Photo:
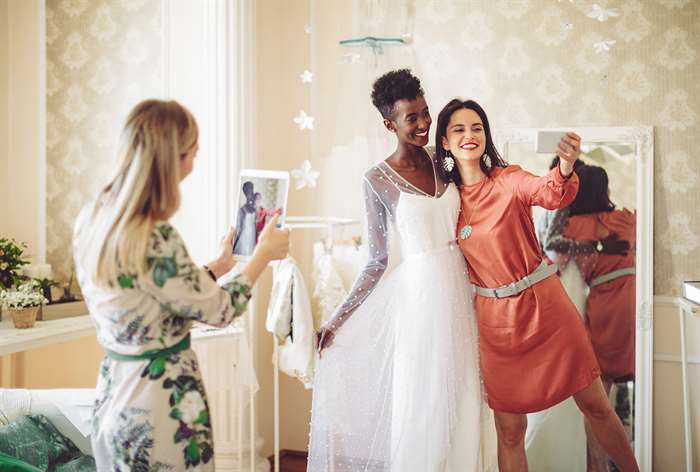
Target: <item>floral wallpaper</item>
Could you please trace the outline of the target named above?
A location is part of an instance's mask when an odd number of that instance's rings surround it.
[[[349,88],[343,77],[365,67],[369,81],[363,87],[363,101],[368,103],[371,81],[390,68],[411,67],[422,81],[435,123],[440,108],[453,97],[474,98],[485,108],[495,132],[509,127],[616,126],[650,125],[654,127],[655,166],[654,195],[655,295],[679,295],[681,279],[700,278],[700,167],[693,151],[699,130],[700,98],[700,1],[694,0],[378,0],[358,1],[353,35],[395,36],[410,32],[412,39],[408,46],[385,48],[381,55],[373,55],[370,48],[340,51],[353,60],[343,60],[336,88]],[[342,136],[343,118],[325,116],[321,109],[317,125],[319,136],[333,135],[328,128],[336,127],[335,143],[329,145],[331,161],[344,142],[348,147],[358,135]],[[369,129],[384,135],[377,113],[371,109]],[[387,154],[373,156],[372,162]],[[319,88],[324,77],[318,75]]]
[[[122,124],[130,108],[142,99],[162,94],[161,39],[161,2],[157,0],[46,0],[47,102],[47,261],[53,266],[54,278],[68,280],[72,265],[71,244],[72,224],[79,211],[111,174],[116,159],[115,147]]]

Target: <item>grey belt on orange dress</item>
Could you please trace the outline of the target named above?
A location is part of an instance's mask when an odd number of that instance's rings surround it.
[[[510,284],[495,288],[486,288],[474,285],[475,290],[477,294],[484,297],[501,299],[516,295],[545,279],[557,272],[558,267],[554,264],[549,265],[543,261],[533,272],[519,280]]]

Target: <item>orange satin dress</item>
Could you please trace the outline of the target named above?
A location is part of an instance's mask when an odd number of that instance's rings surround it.
[[[475,302],[480,338],[481,364],[488,403],[496,412],[531,413],[551,407],[586,387],[599,376],[600,372],[587,331],[556,274],[512,297],[497,299],[476,295]],[[481,287],[496,288],[517,281],[534,271],[543,260],[531,215],[531,206],[537,205],[551,210],[568,206],[578,191],[578,178],[575,174],[568,179],[562,177],[557,167],[543,177],[535,176],[514,165],[504,168],[495,168],[489,177],[476,184],[460,188],[462,206],[457,232],[468,222],[474,229],[468,239],[457,239],[467,262],[471,282]]]
[[[636,281],[635,275],[627,275],[591,288],[587,299],[586,310],[586,325],[589,331],[594,350],[601,368],[603,377],[610,380],[633,380],[635,365]],[[576,262],[586,282],[589,283],[597,277],[616,270],[635,266],[636,214],[625,209],[570,217],[564,231],[564,237],[575,240],[598,240],[607,235],[598,233],[599,224],[622,239],[630,242],[630,250],[625,256],[602,254],[582,255],[576,257]]]

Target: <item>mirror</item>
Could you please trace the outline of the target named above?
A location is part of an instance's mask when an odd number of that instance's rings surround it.
[[[569,208],[553,211],[535,207],[532,215],[544,255],[559,266],[560,279],[585,323],[601,368],[603,381],[613,407],[621,419],[636,453],[641,470],[651,470],[651,391],[652,381],[651,318],[650,309],[652,298],[652,219],[653,203],[652,180],[653,135],[651,127],[610,127],[606,128],[570,128],[582,138],[581,162],[576,167],[580,182],[579,194]],[[605,472],[616,470],[585,425],[581,414],[571,398],[550,409],[528,415],[528,428],[525,441],[530,471],[555,470]],[[498,138],[505,160],[537,175],[545,175],[554,164],[552,155],[535,153],[535,139],[538,129],[510,129]]]

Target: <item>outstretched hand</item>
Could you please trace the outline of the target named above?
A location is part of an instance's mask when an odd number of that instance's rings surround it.
[[[576,133],[568,132],[561,138],[556,154],[560,159],[560,170],[563,176],[569,176],[573,171],[573,164],[580,157],[581,138]]]

